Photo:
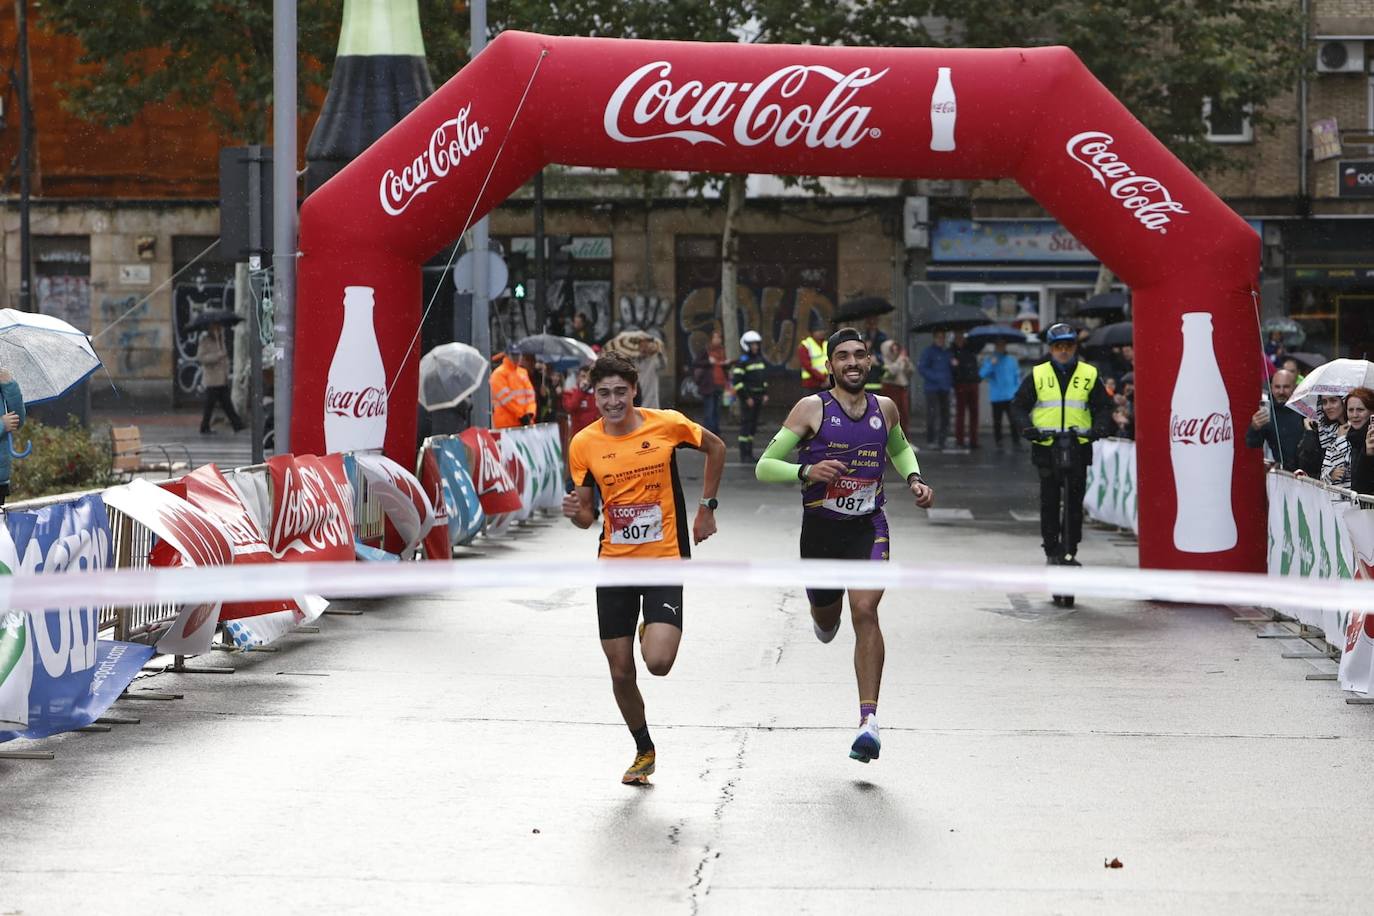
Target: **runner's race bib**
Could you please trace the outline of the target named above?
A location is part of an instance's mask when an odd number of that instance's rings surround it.
[[[857,516],[870,514],[875,511],[879,480],[849,477],[840,476],[828,483],[822,507],[838,513]]]
[[[657,503],[647,504],[611,505],[607,507],[607,515],[611,534],[610,543],[615,544],[644,544],[663,540],[663,515],[661,506]]]

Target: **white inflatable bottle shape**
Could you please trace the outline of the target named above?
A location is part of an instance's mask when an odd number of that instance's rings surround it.
[[[345,286],[343,327],[327,377],[324,420],[326,449],[331,453],[383,448],[387,422],[387,391],[385,371],[374,326],[374,289],[366,286]]]
[[[1171,402],[1170,450],[1178,509],[1173,534],[1175,549],[1191,553],[1209,553],[1229,550],[1237,544],[1237,531],[1232,504],[1232,472],[1236,444],[1229,400],[1214,350],[1211,313],[1193,312],[1182,315],[1183,351]]]
[[[933,151],[952,151],[956,149],[955,130],[957,111],[956,97],[949,67],[939,67],[936,85],[931,96],[931,118],[932,136],[930,148]]]
[[[32,633],[33,617],[25,611],[2,611],[0,615],[0,730],[23,729],[29,725],[30,698],[33,670]]]

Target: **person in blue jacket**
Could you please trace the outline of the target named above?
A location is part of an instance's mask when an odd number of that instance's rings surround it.
[[[10,492],[11,468],[11,434],[23,424],[26,418],[26,411],[20,386],[8,369],[0,369],[0,505],[3,505]]]
[[[927,407],[926,428],[927,445],[943,450],[949,427],[950,395],[953,385],[952,353],[945,347],[946,331],[935,331],[932,336],[932,343],[921,352],[917,367],[922,378]]]
[[[1019,440],[1012,426],[1010,407],[1021,381],[1021,372],[1017,358],[1007,352],[1007,343],[999,340],[995,345],[996,352],[983,360],[979,373],[981,378],[989,380],[989,396],[992,412],[992,421],[995,443],[999,448],[1003,443],[1002,422],[1006,418],[1009,438],[1014,449],[1020,447]]]

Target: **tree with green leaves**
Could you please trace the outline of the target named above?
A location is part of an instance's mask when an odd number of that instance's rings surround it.
[[[1299,5],[1268,0],[1116,0],[936,0],[935,11],[957,22],[952,42],[971,47],[1028,47],[1061,44],[1072,49],[1090,71],[1182,162],[1201,175],[1245,167],[1249,148],[1210,142],[1203,108],[1210,108],[1213,119],[1247,117],[1256,133],[1272,131],[1286,116],[1269,105],[1295,88],[1304,63]],[[1104,292],[1113,278],[1104,268],[1096,292]]]

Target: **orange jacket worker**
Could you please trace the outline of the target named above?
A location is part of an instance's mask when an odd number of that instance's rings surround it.
[[[500,354],[498,363],[491,373],[490,381],[492,416],[492,427],[498,429],[529,425],[535,421],[536,411],[536,399],[534,387],[527,369],[533,367],[533,357],[528,355],[519,356]]]

